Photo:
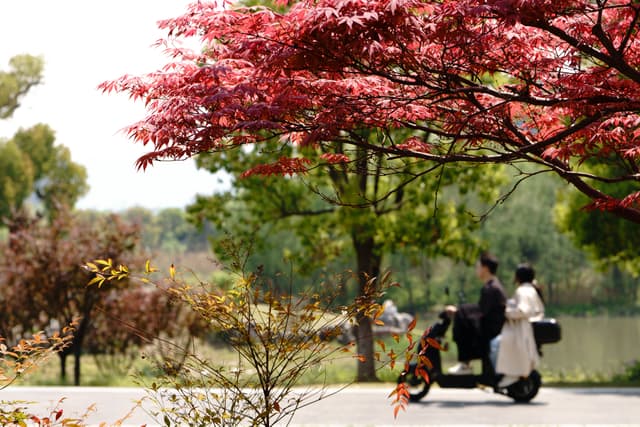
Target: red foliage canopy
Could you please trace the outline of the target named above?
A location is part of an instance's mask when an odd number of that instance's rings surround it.
[[[547,166],[594,200],[595,205],[640,223],[638,192],[615,199],[605,184],[639,180],[640,136],[640,43],[638,39],[640,4],[625,0],[308,0],[294,3],[285,14],[261,7],[220,10],[215,4],[194,3],[184,16],[160,22],[170,37],[161,42],[175,61],[158,72],[139,77],[126,76],[100,85],[104,91],[125,92],[146,102],[149,116],[127,129],[134,140],[154,147],[137,162],[142,169],[159,159],[181,159],[206,151],[223,150],[278,137],[285,144],[329,146],[339,141],[394,156],[411,157],[439,162],[510,163],[523,160]],[[396,132],[375,143],[358,136],[361,128],[414,130],[398,141]],[[261,169],[259,173],[299,171],[305,162],[283,159],[281,164]],[[174,38],[198,37],[204,48],[199,53],[175,47]],[[617,166],[597,175],[582,167],[593,160]]]

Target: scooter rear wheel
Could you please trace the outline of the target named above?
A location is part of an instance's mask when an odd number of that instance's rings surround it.
[[[420,401],[423,397],[427,395],[430,388],[430,383],[426,382],[421,376],[415,376],[415,364],[411,364],[411,366],[409,370],[398,378],[398,384],[405,383],[409,392],[409,402],[416,402]]]
[[[541,385],[541,376],[535,369],[526,379],[522,379],[507,387],[507,395],[512,398],[515,402],[522,403],[526,403],[532,400],[537,394]]]

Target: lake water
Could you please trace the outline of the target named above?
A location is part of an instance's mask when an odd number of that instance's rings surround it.
[[[555,317],[562,327],[562,338],[560,342],[543,346],[540,370],[543,374],[550,374],[554,377],[565,377],[569,380],[584,379],[610,378],[613,374],[622,373],[626,364],[635,360],[640,360],[640,316],[632,317],[614,317],[604,316],[582,317],[559,316]],[[451,328],[449,328],[448,339],[451,350],[442,355],[444,370],[456,363],[457,352],[456,346],[451,337]],[[473,361],[474,369],[480,372],[480,361]]]
[[[562,338],[560,342],[543,346],[543,354],[541,370],[557,373],[591,372],[597,374],[609,375],[622,372],[625,364],[635,360],[640,360],[640,317],[610,317],[606,316],[584,317],[570,317],[558,316],[557,319],[562,328]]]

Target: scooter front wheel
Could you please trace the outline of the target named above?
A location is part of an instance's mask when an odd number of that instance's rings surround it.
[[[537,394],[541,385],[541,376],[535,369],[526,379],[522,379],[507,387],[507,395],[512,398],[515,402],[522,403],[526,403],[532,400]]]
[[[426,382],[421,376],[415,376],[415,363],[412,363],[409,370],[401,375],[398,379],[398,384],[405,383],[409,392],[409,402],[417,402],[421,400],[425,396],[426,396],[430,388],[430,383]]]

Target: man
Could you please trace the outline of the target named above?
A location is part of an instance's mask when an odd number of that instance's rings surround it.
[[[490,254],[484,252],[476,264],[476,274],[483,284],[478,304],[464,304],[459,307],[450,305],[445,308],[448,315],[454,319],[453,332],[453,338],[458,348],[458,364],[448,370],[449,374],[473,374],[470,360],[484,357],[488,353],[490,340],[499,334],[505,319],[505,308],[507,298],[503,287],[496,275],[498,264],[498,260]]]

